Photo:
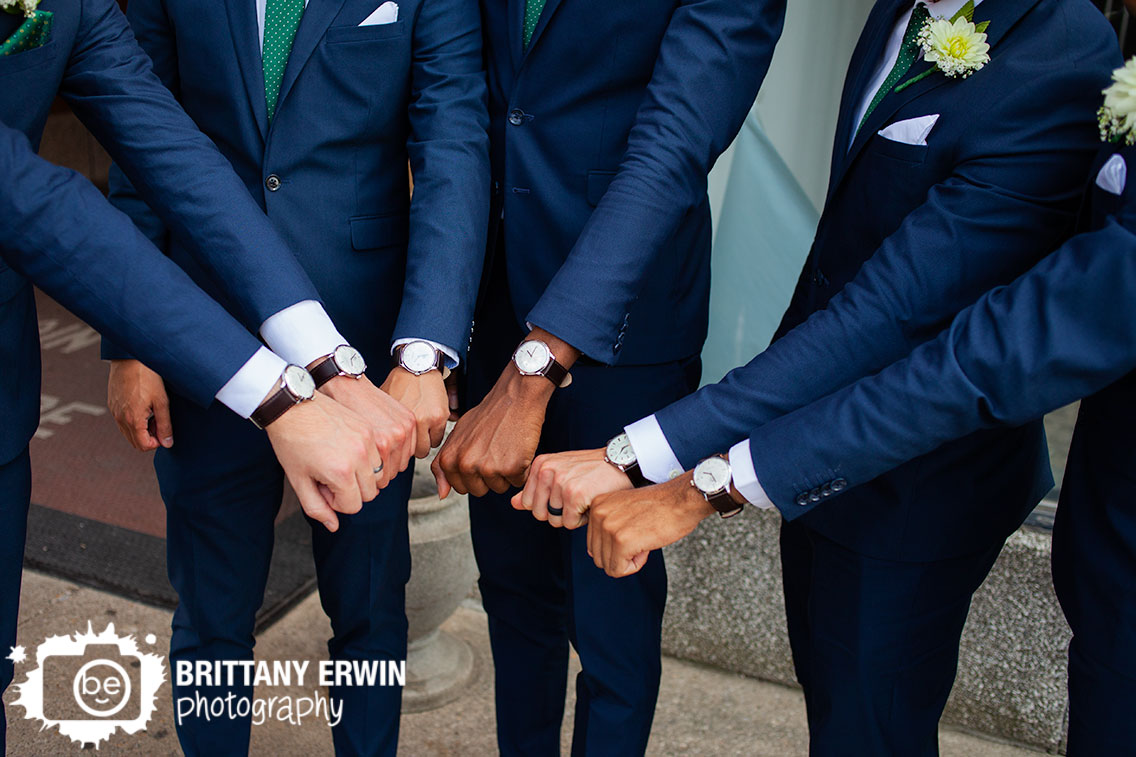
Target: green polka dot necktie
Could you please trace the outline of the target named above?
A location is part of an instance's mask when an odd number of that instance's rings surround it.
[[[273,118],[277,106],[283,77],[299,24],[305,8],[305,0],[267,0],[262,56],[267,112],[269,120]]]
[[[539,21],[547,0],[527,0],[525,10],[523,32],[523,44],[526,51]]]
[[[918,3],[915,7],[905,33],[897,60],[889,75],[875,95],[857,128],[857,135],[864,125],[873,111],[909,71],[922,51],[917,38],[931,15],[924,4]]]
[[[0,56],[7,56],[34,49],[44,45],[49,37],[53,21],[53,12],[36,10],[31,17],[26,19],[9,38],[0,45]]]

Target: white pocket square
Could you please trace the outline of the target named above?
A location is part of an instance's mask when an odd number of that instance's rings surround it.
[[[372,13],[363,21],[358,25],[361,27],[394,23],[398,18],[398,12],[399,8],[397,4],[393,2],[385,2]]]
[[[909,119],[891,124],[877,133],[883,137],[893,141],[911,145],[927,145],[927,138],[936,124],[941,114],[935,114]]]
[[[1125,160],[1117,153],[1111,157],[1102,168],[1096,179],[1096,185],[1102,189],[1114,195],[1122,195],[1126,186],[1126,178],[1127,170]]]

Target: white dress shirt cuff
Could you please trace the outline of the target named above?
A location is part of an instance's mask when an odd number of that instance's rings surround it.
[[[668,481],[685,471],[675,455],[654,415],[650,415],[624,428],[636,456],[640,470],[644,477],[656,484]]]
[[[215,395],[216,399],[244,418],[248,418],[263,401],[278,382],[287,364],[283,359],[262,346]]]
[[[734,486],[743,497],[752,505],[761,509],[768,509],[774,506],[759,481],[752,460],[749,440],[745,439],[731,448],[728,455]]]
[[[391,350],[392,355],[399,346],[417,341],[423,342],[430,345],[444,354],[446,366],[452,370],[456,369],[460,362],[456,350],[431,340],[418,338],[401,338],[394,341]]]
[[[260,329],[260,335],[273,351],[290,363],[305,367],[317,359],[333,353],[338,346],[349,343],[338,331],[321,304],[312,300],[306,300],[286,308],[267,319]]]

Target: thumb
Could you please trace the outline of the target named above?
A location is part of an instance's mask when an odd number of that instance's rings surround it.
[[[337,515],[329,505],[325,496],[320,491],[316,484],[312,479],[306,477],[292,483],[303,510],[307,516],[321,523],[331,532],[337,531],[339,526]]]
[[[431,464],[431,470],[435,477],[438,488],[439,499],[443,500],[448,496],[451,491],[452,487],[441,468],[436,457]]]
[[[159,443],[164,447],[168,448],[173,446],[173,434],[172,423],[168,401],[165,397],[154,400],[153,409],[155,425],[156,437]]]
[[[523,490],[517,492],[510,500],[512,507],[517,510],[524,510],[526,509],[522,501]]]
[[[629,566],[631,569],[628,575],[638,572],[643,568],[647,561],[650,553],[645,551],[632,556],[629,562]]]

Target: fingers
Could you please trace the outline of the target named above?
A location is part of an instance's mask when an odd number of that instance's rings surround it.
[[[365,452],[355,470],[356,479],[362,502],[369,502],[375,499],[379,494],[378,477],[382,473],[375,473],[375,468],[381,468],[379,456],[374,444],[366,445]]]
[[[438,447],[444,439],[447,422],[446,418],[439,418],[429,426],[428,435],[430,449]]]
[[[552,487],[549,499],[548,516],[548,524],[556,528],[560,528],[562,524],[562,520],[565,504],[561,486],[557,484]]]
[[[432,436],[430,432],[430,425],[428,421],[424,420],[420,420],[417,425],[416,438],[414,449],[414,456],[418,459],[423,459],[427,457],[432,447]]]
[[[302,508],[307,516],[323,524],[328,531],[333,532],[337,531],[339,527],[338,517],[318,489],[316,484],[313,480],[306,478],[292,481],[293,488],[296,493]]]
[[[541,463],[538,469],[536,462],[523,491],[529,493],[530,500],[528,505],[536,519],[544,521],[548,519],[547,507],[555,479],[555,469],[538,458]]]
[[[156,441],[164,447],[169,448],[173,446],[173,431],[168,398],[164,393],[161,397],[156,397],[152,406],[155,425]]]
[[[449,420],[456,422],[460,416],[460,403],[458,386],[455,378],[451,374],[451,379],[448,379],[445,383],[447,394],[449,413]]]
[[[447,478],[440,465],[438,456],[431,462],[431,471],[435,478],[438,488],[439,499],[445,499],[450,493],[453,488]]]
[[[149,433],[149,416],[144,413],[133,413],[133,421],[130,426],[130,436],[128,437],[134,447],[141,451],[150,451],[157,448],[159,442]]]
[[[579,528],[587,523],[587,508],[582,509],[576,504],[570,502],[564,509],[562,520],[563,527],[568,530],[574,530]]]
[[[353,477],[342,484],[329,481],[326,485],[333,495],[332,509],[339,513],[352,514],[361,511],[363,498],[357,479]]]

